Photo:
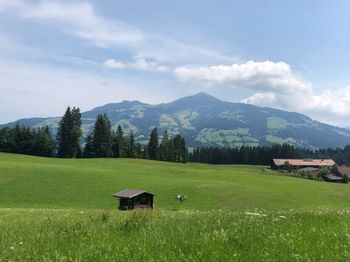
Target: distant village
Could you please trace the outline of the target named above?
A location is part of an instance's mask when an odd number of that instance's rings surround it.
[[[342,183],[349,183],[350,173],[350,167],[344,166],[337,166],[333,159],[313,159],[308,158],[304,159],[273,159],[272,163],[271,168],[275,170],[279,170],[290,173],[294,176],[305,178],[313,180],[317,180],[329,182]]]

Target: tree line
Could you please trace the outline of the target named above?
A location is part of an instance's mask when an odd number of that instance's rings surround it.
[[[343,149],[332,149],[332,148],[316,150],[312,150],[294,147],[294,146],[284,143],[285,144],[275,144],[270,147],[264,146],[243,146],[235,148],[209,147],[194,148],[189,155],[189,161],[192,162],[208,163],[213,164],[246,164],[269,165],[272,163],[272,159],[277,158],[287,159],[300,158],[331,158],[335,160],[338,165],[350,165],[350,146],[347,146]]]
[[[17,125],[13,128],[6,127],[0,130],[0,151],[5,152],[23,154],[39,156],[52,156],[55,148],[53,139],[50,132],[48,127],[45,127],[33,129],[23,126]]]
[[[81,114],[79,108],[74,107],[72,108],[68,107],[60,120],[55,143],[48,127],[31,129],[28,127],[18,125],[14,128],[7,127],[0,130],[0,151],[4,152],[17,153],[41,156],[65,158],[107,158],[111,157],[118,158],[139,158],[184,163],[188,161],[188,150],[186,146],[185,140],[179,133],[173,137],[169,137],[167,130],[164,131],[160,142],[157,128],[154,128],[151,132],[149,140],[145,145],[135,142],[135,138],[133,133],[127,136],[120,125],[115,132],[112,129],[111,123],[106,114],[102,114],[97,116],[92,133],[88,135],[85,141],[82,137],[81,122]],[[81,147],[82,143],[85,146]]]

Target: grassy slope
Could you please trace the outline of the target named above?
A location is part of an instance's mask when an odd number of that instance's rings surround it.
[[[115,159],[73,160],[49,159],[7,154],[0,154],[0,261],[350,261],[350,214],[349,205],[350,187],[346,185],[325,183],[287,177],[259,167],[247,166],[214,166],[198,164],[177,164],[137,160]],[[140,187],[156,193],[157,212],[115,212],[116,202],[111,195],[116,191],[127,187]],[[187,194],[189,198],[183,205],[174,200],[177,193]],[[257,208],[264,211],[249,213],[243,212]],[[190,209],[176,212],[168,211],[174,209]]]
[[[0,154],[0,207],[70,208],[89,209],[115,209],[117,205],[116,199],[112,198],[112,193],[125,188],[143,188],[156,194],[156,207],[169,210],[178,209],[190,209],[203,210],[220,209],[237,211],[259,209],[272,210],[281,210],[296,209],[300,210],[331,209],[349,208],[350,185],[332,184],[288,177],[279,174],[256,166],[218,166],[199,164],[180,164],[127,159],[84,159],[78,160],[50,159],[8,154]],[[178,203],[174,197],[178,194],[184,194],[188,196],[188,200],[182,204]]]

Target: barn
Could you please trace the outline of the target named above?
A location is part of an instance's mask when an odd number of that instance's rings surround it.
[[[119,210],[131,210],[136,208],[141,209],[152,209],[154,208],[154,204],[153,199],[155,195],[152,193],[137,189],[126,189],[119,192],[113,195],[119,199]]]
[[[287,164],[291,165],[294,169],[306,168],[309,167],[316,168],[320,168],[331,167],[336,164],[333,159],[273,159],[273,162],[271,168],[275,169],[279,169],[284,167]]]

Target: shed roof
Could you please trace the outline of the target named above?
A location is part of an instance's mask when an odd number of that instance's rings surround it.
[[[328,174],[330,175],[326,175],[326,179],[327,178],[334,181],[339,181],[343,180],[343,178],[332,174]]]
[[[287,162],[292,165],[295,166],[332,166],[335,164],[334,160],[330,159],[273,159],[275,165],[280,166],[284,165]]]
[[[345,166],[341,166],[339,167],[338,168],[338,172],[342,175],[344,176],[345,174],[350,175],[350,167]]]
[[[146,193],[151,195],[155,195],[153,193],[147,192],[143,190],[135,189],[126,189],[124,190],[123,190],[119,192],[114,194],[114,196],[122,198],[132,198],[141,194]]]

